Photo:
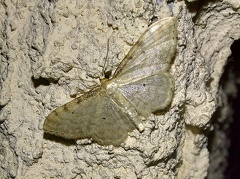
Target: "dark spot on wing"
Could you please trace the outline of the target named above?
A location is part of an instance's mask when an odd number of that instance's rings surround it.
[[[55,109],[53,112],[55,116],[58,116],[59,115],[57,111]]]
[[[69,111],[69,107],[68,109],[67,105],[63,105],[64,111]]]

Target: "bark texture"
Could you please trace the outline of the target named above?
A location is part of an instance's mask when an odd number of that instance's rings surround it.
[[[213,121],[229,123],[228,116],[229,109],[224,97],[235,92],[235,87],[227,91],[219,87],[219,82],[228,59],[231,54],[230,46],[236,40],[240,38],[240,0],[208,1],[167,1],[131,0],[113,1],[109,0],[91,1],[41,1],[14,1],[2,0],[0,6],[1,31],[0,38],[0,163],[0,178],[16,178],[20,179],[33,178],[139,178],[147,179],[161,178],[200,179],[206,177],[209,169],[208,178],[221,178],[224,170],[219,167],[219,161],[226,162],[225,155],[215,152],[221,150],[226,154],[226,140],[222,140],[218,144],[219,138],[226,139],[225,130],[213,127]],[[101,146],[86,140],[80,140],[76,142],[53,137],[44,134],[42,129],[45,118],[55,108],[69,101],[78,93],[83,94],[100,84],[97,77],[101,77],[105,61],[107,58],[107,71],[114,71],[131,47],[152,21],[174,15],[178,20],[178,51],[171,67],[171,73],[175,80],[175,91],[172,103],[169,108],[158,114],[150,116],[144,123],[145,129],[141,134],[135,129],[120,147],[106,146]],[[211,150],[207,148],[209,130],[218,136],[211,141]],[[221,117],[213,115],[217,109],[221,111]]]

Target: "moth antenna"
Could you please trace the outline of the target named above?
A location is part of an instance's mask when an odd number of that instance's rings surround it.
[[[109,71],[106,71],[107,66],[108,68],[109,62],[108,56],[109,50],[109,38],[107,41],[107,50],[106,57],[103,59],[105,59],[103,67],[102,76],[102,77],[107,78],[108,78],[112,75],[111,74],[110,72],[112,71],[107,72]]]
[[[109,38],[107,41],[107,51],[105,59],[102,73],[103,73],[103,77],[104,76],[106,68],[107,68],[108,64],[107,65],[108,61],[108,57],[109,47]]]

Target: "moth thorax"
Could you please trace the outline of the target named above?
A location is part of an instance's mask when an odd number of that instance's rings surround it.
[[[118,87],[118,84],[113,80],[109,81],[109,82],[106,86],[106,88],[108,92],[108,93],[112,94],[115,93]]]

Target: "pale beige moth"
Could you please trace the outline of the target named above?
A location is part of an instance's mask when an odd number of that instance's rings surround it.
[[[169,17],[160,20],[151,25],[141,36],[122,61],[116,70],[111,79],[105,79],[101,80],[101,86],[95,88],[89,92],[59,107],[49,114],[44,123],[43,128],[45,132],[68,139],[91,139],[95,142],[102,145],[113,145],[118,146],[127,139],[129,133],[135,129],[142,130],[141,124],[143,119],[155,112],[166,108],[170,103],[172,99],[174,87],[173,79],[169,72],[171,62],[175,55],[177,42],[177,20],[173,17]]]

